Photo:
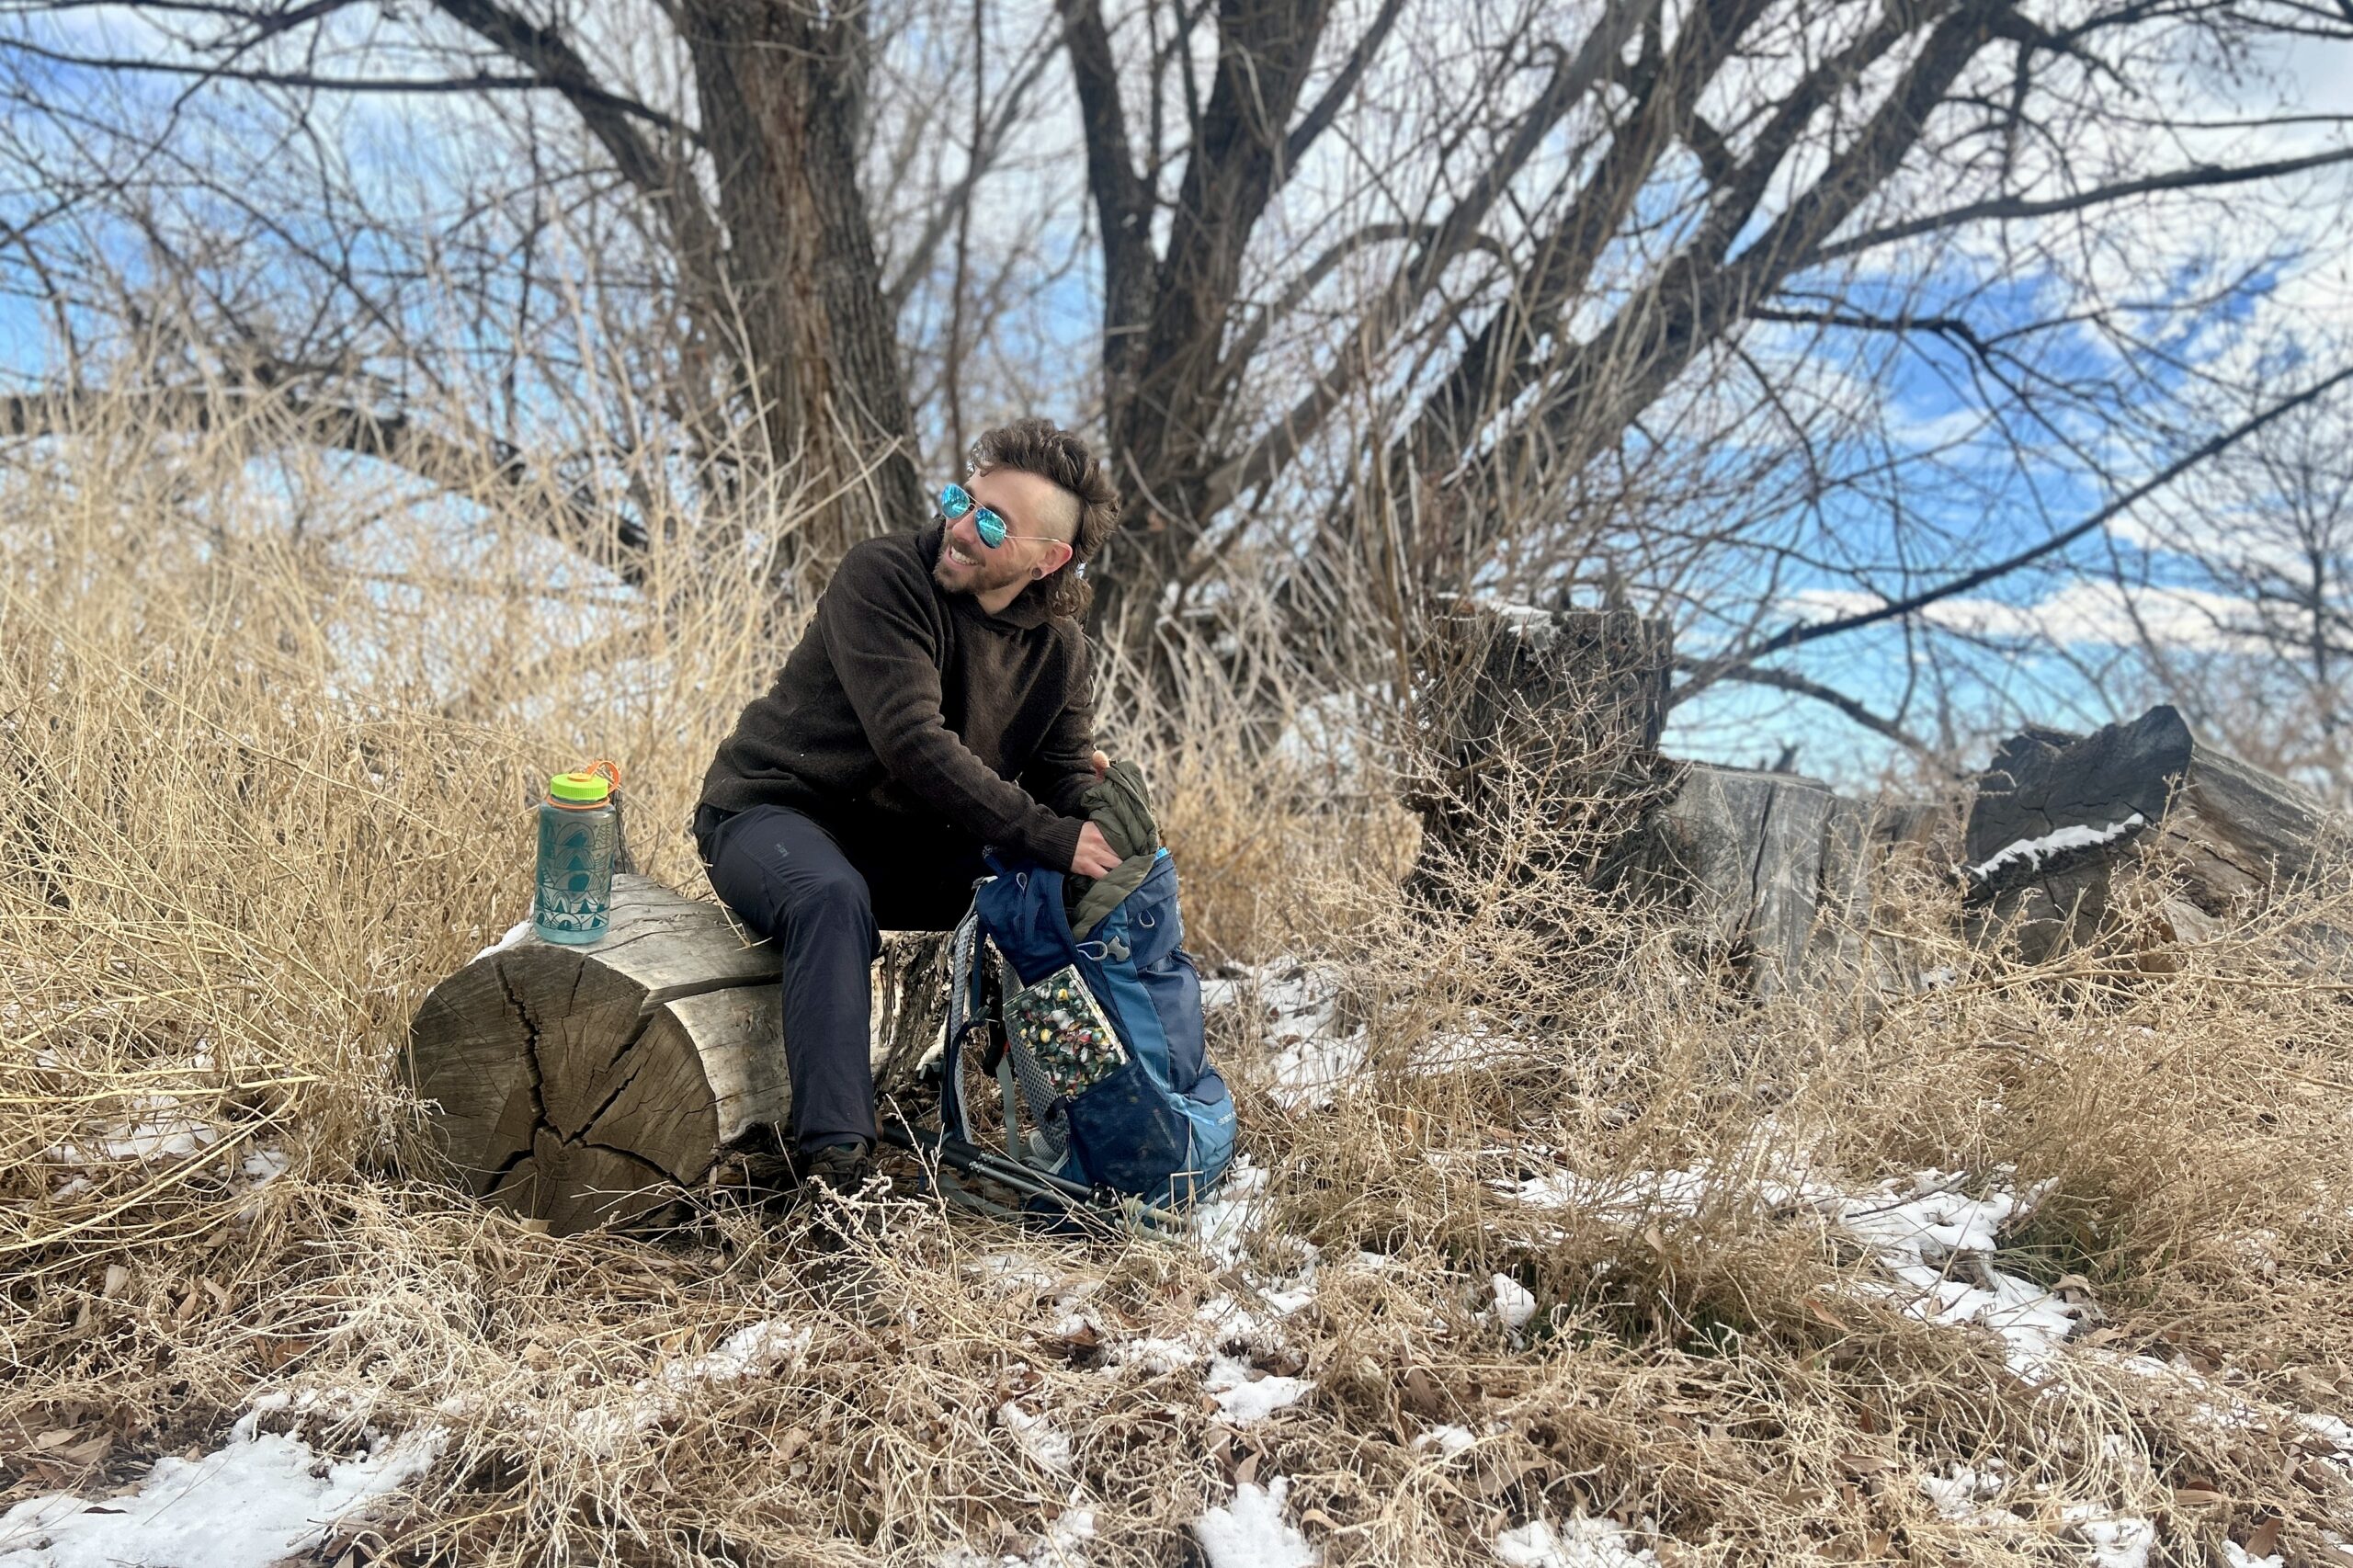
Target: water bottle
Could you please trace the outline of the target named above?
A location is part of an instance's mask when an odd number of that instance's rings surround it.
[[[608,762],[599,762],[584,771],[556,774],[549,781],[546,797],[538,808],[538,853],[533,922],[537,936],[552,944],[583,945],[597,941],[608,930],[612,881],[620,835],[616,792],[620,770]]]

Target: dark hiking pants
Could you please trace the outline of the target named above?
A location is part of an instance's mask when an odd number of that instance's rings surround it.
[[[877,1137],[870,1050],[871,971],[882,929],[945,931],[953,928],[970,904],[973,881],[985,873],[977,846],[879,824],[868,832],[830,829],[801,812],[770,805],[726,814],[706,805],[698,810],[693,831],[714,891],[745,926],[778,945],[781,965],[782,1030],[790,1085],[793,1142],[802,1152]]]

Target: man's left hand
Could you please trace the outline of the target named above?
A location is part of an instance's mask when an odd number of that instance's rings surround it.
[[[1090,760],[1090,765],[1097,783],[1103,782],[1107,778],[1111,760],[1104,751],[1098,750],[1093,752]]]

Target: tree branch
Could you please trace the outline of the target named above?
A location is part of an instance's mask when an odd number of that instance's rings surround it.
[[[686,269],[708,287],[715,286],[721,248],[717,226],[698,188],[673,159],[665,157],[612,102],[614,96],[598,85],[579,51],[555,29],[539,26],[491,0],[432,0],[438,9],[528,68],[564,96],[631,186],[655,201],[667,220]]]
[[[1993,199],[1887,225],[1817,249],[1808,259],[1810,266],[1833,261],[1901,240],[1980,220],[2019,220],[2069,213],[2141,195],[2237,185],[2353,162],[2353,149],[2339,150],[2245,165],[2198,165],[2098,187],[2069,196],[2035,199],[2017,196]]]
[[[1799,622],[1746,647],[1688,665],[1694,677],[1670,695],[1670,706],[1771,653],[1915,613],[1931,605],[1972,591],[2047,556],[2097,529],[2141,501],[2290,412],[2311,403],[2353,379],[2351,365],[2212,437],[2081,520],[2008,557],[1875,608],[1822,622]]]
[[[1549,136],[1552,127],[1613,68],[1625,42],[1657,8],[1662,0],[1610,0],[1602,17],[1574,55],[1561,54],[1552,75],[1518,123],[1504,148],[1364,312],[1349,341],[1311,388],[1248,449],[1210,476],[1207,510],[1211,512],[1281,471],[1309,440],[1408,320],[1441,272],[1471,242],[1505,190]]]
[[[1286,182],[1311,147],[1333,121],[1386,39],[1403,8],[1404,0],[1386,0],[1369,28],[1358,40],[1336,76],[1286,139],[1277,184]]]
[[[961,210],[969,203],[980,180],[989,172],[1018,110],[1022,97],[1034,85],[1052,58],[1052,51],[1041,43],[1033,46],[1017,78],[1007,87],[980,144],[971,152],[967,168],[952,188],[934,207],[896,275],[884,288],[885,298],[894,315],[901,310]]]
[[[1892,741],[1920,757],[1935,757],[1933,749],[1893,720],[1874,712],[1854,698],[1790,669],[1775,666],[1756,666],[1723,671],[1715,678],[1765,687],[1819,701],[1836,710],[1857,725]],[[1674,661],[1677,669],[1696,669],[1701,661],[1679,654]]]
[[[698,139],[692,128],[639,101],[590,84],[567,85],[540,74],[499,74],[484,72],[448,78],[342,76],[123,57],[81,55],[54,50],[19,39],[8,40],[5,48],[56,64],[114,73],[138,73],[309,90],[386,95],[443,95],[518,90],[560,92],[570,97],[585,98],[612,112],[642,120],[690,140]]]

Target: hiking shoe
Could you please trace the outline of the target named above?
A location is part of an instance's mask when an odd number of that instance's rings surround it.
[[[821,1148],[804,1157],[802,1179],[813,1190],[812,1197],[821,1192],[838,1198],[857,1198],[866,1195],[865,1190],[876,1175],[871,1144],[862,1140]]]

